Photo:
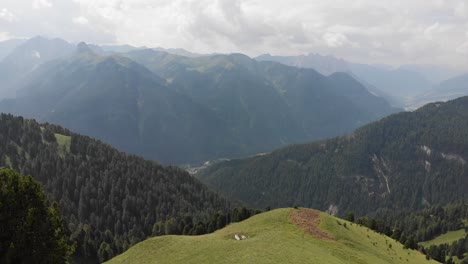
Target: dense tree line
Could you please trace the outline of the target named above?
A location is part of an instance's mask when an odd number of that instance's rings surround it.
[[[181,218],[170,218],[165,221],[159,221],[153,225],[152,234],[153,236],[170,235],[200,235],[210,233],[222,228],[231,223],[239,222],[249,218],[250,217],[261,212],[258,210],[248,209],[244,207],[239,208],[234,208],[232,211],[225,214],[218,212],[214,214],[206,221],[194,222],[192,217],[188,216]]]
[[[68,263],[70,256],[74,249],[74,245],[68,242],[68,234],[56,203],[52,203],[48,200],[39,183],[29,176],[24,177],[10,169],[0,169],[0,263],[10,264],[21,263],[30,263],[59,264]]]
[[[432,245],[430,247],[421,249],[424,254],[426,254],[426,259],[433,259],[442,263],[451,264],[455,264],[455,258],[459,259],[461,264],[468,264],[468,233],[465,237],[458,240],[450,244]]]
[[[442,206],[442,205],[433,206],[417,211],[409,211],[405,210],[401,211],[381,210],[375,215],[375,219],[381,219],[378,222],[391,227],[403,234],[412,234],[418,242],[428,241],[436,237],[449,231],[453,231],[465,228],[464,222],[468,217],[468,203],[465,201],[459,201]]]
[[[209,185],[223,193],[226,197],[242,201],[252,208],[299,206],[316,208],[323,211],[330,209],[343,217],[349,210],[359,215],[370,214],[381,208],[398,211],[404,209],[418,210],[434,204],[445,204],[459,200],[468,200],[468,171],[466,167],[468,163],[468,96],[447,102],[430,104],[416,111],[395,114],[361,128],[347,136],[306,144],[294,145],[263,155],[242,159],[221,162],[199,172],[196,176]]]
[[[465,201],[460,201],[443,206],[437,205],[418,211],[401,211],[381,210],[373,217],[360,217],[355,220],[356,223],[367,227],[375,231],[386,235],[393,238],[403,244],[405,248],[418,249],[428,257],[443,263],[452,263],[454,256],[464,260],[466,254],[466,261],[468,264],[468,226],[464,223],[468,218],[468,203]],[[450,231],[454,231],[464,229],[467,235],[463,238],[450,244],[434,245],[426,248],[417,243],[427,241]],[[354,220],[354,213],[348,213],[346,218],[349,222]]]
[[[105,260],[125,250],[130,246],[152,235],[155,223],[166,222],[172,218],[177,219],[192,218],[194,223],[207,223],[212,215],[217,213],[224,215],[231,211],[231,204],[207,188],[197,180],[184,171],[175,167],[162,167],[158,163],[122,153],[103,143],[84,136],[78,135],[60,127],[48,124],[43,124],[10,115],[0,114],[0,166],[13,168],[24,175],[31,175],[42,184],[47,195],[58,203],[71,234],[70,238],[77,243],[75,261],[92,263]]]

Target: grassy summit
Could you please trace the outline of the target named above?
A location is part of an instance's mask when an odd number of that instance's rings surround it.
[[[396,263],[437,263],[425,259],[424,255],[416,251],[403,249],[402,245],[390,238],[363,227],[342,220],[321,212],[309,209],[278,209],[255,216],[240,223],[232,224],[223,229],[211,234],[199,236],[167,236],[151,238],[136,245],[123,254],[107,262],[111,264],[118,263],[261,263]],[[246,239],[235,240],[237,234],[240,238],[245,235]]]

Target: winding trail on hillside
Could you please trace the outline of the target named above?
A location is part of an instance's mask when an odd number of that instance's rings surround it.
[[[334,240],[334,238],[319,227],[320,221],[321,221],[320,212],[316,210],[310,209],[300,209],[298,210],[294,210],[290,215],[289,219],[292,223],[297,225],[307,233],[317,238],[327,240]]]

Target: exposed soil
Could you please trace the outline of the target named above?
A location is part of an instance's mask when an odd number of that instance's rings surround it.
[[[307,233],[315,237],[320,239],[333,240],[333,238],[319,227],[320,221],[320,212],[315,210],[309,209],[300,209],[298,210],[293,210],[290,216],[290,221],[297,225]]]

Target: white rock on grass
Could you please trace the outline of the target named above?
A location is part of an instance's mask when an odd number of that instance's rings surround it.
[[[234,238],[237,240],[241,240],[240,239],[239,235],[235,234]]]

